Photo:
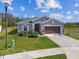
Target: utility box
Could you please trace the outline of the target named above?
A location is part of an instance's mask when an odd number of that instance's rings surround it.
[[[15,46],[15,40],[13,38],[11,41],[11,48],[14,48]]]

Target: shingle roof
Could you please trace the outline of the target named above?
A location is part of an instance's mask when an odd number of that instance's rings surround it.
[[[38,17],[30,18],[26,18],[25,20],[18,23],[16,24],[29,24],[30,21],[32,21],[32,23],[42,23],[47,21],[51,19],[52,20],[54,20],[59,21],[57,22],[64,24],[58,20],[51,18],[50,18],[46,16],[41,16],[43,17]]]

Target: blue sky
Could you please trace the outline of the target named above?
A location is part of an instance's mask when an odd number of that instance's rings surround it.
[[[9,3],[8,9],[8,13],[10,13],[14,15],[14,16],[23,17],[28,17],[43,16],[47,16],[59,19],[60,21],[67,22],[79,22],[79,0],[12,0],[6,3]],[[0,13],[4,13],[5,12],[4,9],[4,4],[2,3],[6,2],[4,0],[0,0]]]

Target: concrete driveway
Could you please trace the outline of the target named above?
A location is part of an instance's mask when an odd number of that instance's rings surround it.
[[[47,34],[49,35],[45,35],[47,36],[53,41],[59,45],[60,45],[63,50],[67,56],[68,59],[79,59],[79,41],[70,37],[63,35],[61,36],[57,34]]]

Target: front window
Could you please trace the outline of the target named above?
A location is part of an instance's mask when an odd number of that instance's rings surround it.
[[[27,26],[24,26],[24,31],[27,31]]]

